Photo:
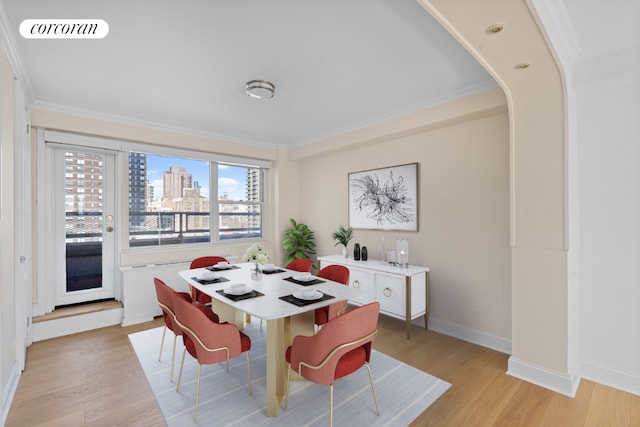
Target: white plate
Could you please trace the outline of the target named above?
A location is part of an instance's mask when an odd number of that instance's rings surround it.
[[[316,278],[312,275],[305,275],[307,276],[299,275],[294,275],[293,278],[295,280],[303,282],[308,282],[313,280]]]
[[[297,291],[292,294],[296,298],[304,300],[315,300],[320,299],[325,295],[321,292],[316,290],[314,293],[308,296],[303,294],[304,291]]]
[[[245,286],[240,288],[235,288],[231,287],[224,289],[224,293],[232,295],[241,295],[246,294],[252,291],[252,288],[248,287],[249,286]]]

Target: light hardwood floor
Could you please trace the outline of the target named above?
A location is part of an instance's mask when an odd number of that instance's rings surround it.
[[[414,326],[410,340],[406,340],[402,321],[381,316],[378,336],[375,342],[376,349],[451,383],[452,387],[413,422],[410,426],[595,426],[640,426],[640,397],[587,381],[583,381],[575,398],[566,397],[506,375],[507,355]],[[164,421],[127,337],[129,333],[163,324],[157,319],[152,322],[125,328],[117,326],[36,343],[28,349],[27,368],[23,374],[5,426],[164,426]]]

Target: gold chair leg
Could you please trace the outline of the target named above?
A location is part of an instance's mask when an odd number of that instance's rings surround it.
[[[185,349],[183,351],[182,360],[181,358],[181,363],[178,380],[177,383],[176,391],[178,392],[180,387],[182,373],[183,371],[184,360],[186,355],[186,346]]]
[[[165,326],[163,329],[163,331],[160,348],[158,360],[160,362],[165,338],[166,332],[168,328]]]
[[[173,344],[172,357],[171,361],[170,378],[170,382],[174,381],[173,380],[174,365],[175,359],[175,353],[176,347],[177,335],[174,335]]]
[[[368,371],[371,386],[375,404],[378,417],[379,415],[380,417],[380,412],[379,408],[376,394],[374,386],[374,383],[372,375],[371,369],[368,363],[364,363]]]
[[[201,370],[201,366],[199,362],[198,365],[197,381],[196,392],[196,399],[194,415],[194,422],[197,423],[198,410],[199,398],[200,378]]]
[[[290,383],[291,372],[291,368],[289,367],[287,371],[287,387],[285,397],[285,401],[283,410],[286,411],[287,409],[289,397]]]
[[[250,363],[249,352],[248,351],[246,352],[247,362],[248,375],[249,385],[249,393],[251,397],[252,395],[252,387],[251,368]]]
[[[332,427],[333,423],[333,383],[331,383],[330,386],[330,427]]]

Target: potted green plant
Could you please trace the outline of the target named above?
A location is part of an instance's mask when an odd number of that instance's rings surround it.
[[[314,232],[306,225],[302,223],[297,223],[294,219],[290,218],[291,227],[285,230],[285,238],[282,244],[283,251],[286,258],[286,263],[298,258],[304,258],[311,259],[312,255],[316,254],[314,238]]]
[[[343,255],[348,258],[348,246],[349,242],[353,237],[353,228],[351,227],[345,228],[344,226],[340,225],[337,230],[333,233],[332,237],[336,242],[334,246],[341,244],[343,245]]]

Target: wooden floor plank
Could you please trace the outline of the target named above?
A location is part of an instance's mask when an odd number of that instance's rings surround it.
[[[588,411],[595,384],[588,381],[582,381],[574,398],[556,393],[554,394],[545,414],[540,424],[542,426],[549,426],[560,425],[568,427],[581,427],[585,425]]]
[[[630,419],[632,400],[631,395],[618,390],[603,386],[595,388],[592,395],[585,426],[611,426],[626,427],[630,426]],[[597,406],[592,402],[598,402]]]

